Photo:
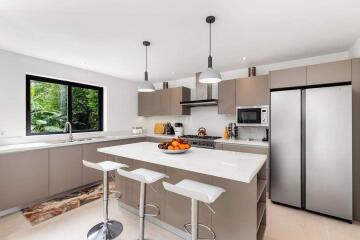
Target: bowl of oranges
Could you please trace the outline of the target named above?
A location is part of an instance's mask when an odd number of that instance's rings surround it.
[[[187,151],[191,148],[191,145],[184,140],[180,138],[175,138],[170,141],[160,143],[158,146],[158,147],[162,152],[167,153],[174,154],[183,153]]]

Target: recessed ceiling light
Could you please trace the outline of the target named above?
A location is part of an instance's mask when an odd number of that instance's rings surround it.
[[[243,58],[242,56],[242,61],[246,61],[247,57],[245,55]]]
[[[171,72],[171,75],[175,75],[175,72]]]

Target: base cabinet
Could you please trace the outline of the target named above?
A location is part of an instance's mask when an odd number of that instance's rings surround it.
[[[38,150],[32,151],[0,155],[0,211],[14,207],[21,206],[49,197],[48,172],[48,150]]]
[[[83,168],[82,159],[82,146],[73,146],[71,147],[55,148],[49,150],[49,191],[50,195],[54,195],[82,186],[82,166]]]

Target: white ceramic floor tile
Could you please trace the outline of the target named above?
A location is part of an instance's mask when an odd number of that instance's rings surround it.
[[[266,240],[360,240],[360,223],[349,224],[338,220],[299,210],[274,204],[269,201],[267,203],[267,227],[265,237]],[[86,240],[86,233],[91,227],[102,220],[102,201],[98,200],[93,202],[34,226],[33,226],[23,217],[21,213],[17,213],[4,217],[0,219],[0,240],[44,240]],[[117,207],[117,202],[112,198],[109,206],[110,218],[121,221],[124,225],[124,231],[116,240],[136,240],[138,233],[138,220],[137,216]],[[146,235],[148,239],[165,240],[179,240],[182,239],[164,230],[153,224],[147,223],[146,228]]]

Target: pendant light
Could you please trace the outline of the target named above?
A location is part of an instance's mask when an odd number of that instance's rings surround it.
[[[151,92],[155,91],[155,89],[154,85],[150,82],[149,82],[148,78],[147,63],[147,47],[150,46],[150,42],[148,41],[144,41],[143,44],[145,46],[146,50],[146,66],[145,77],[145,81],[140,84],[138,88],[138,92]]]
[[[219,72],[212,68],[212,64],[211,47],[211,26],[215,21],[215,17],[213,16],[208,16],[206,19],[206,21],[210,27],[209,49],[208,66],[208,69],[202,72],[199,77],[199,82],[202,83],[217,83],[221,81],[222,80],[221,76]]]

